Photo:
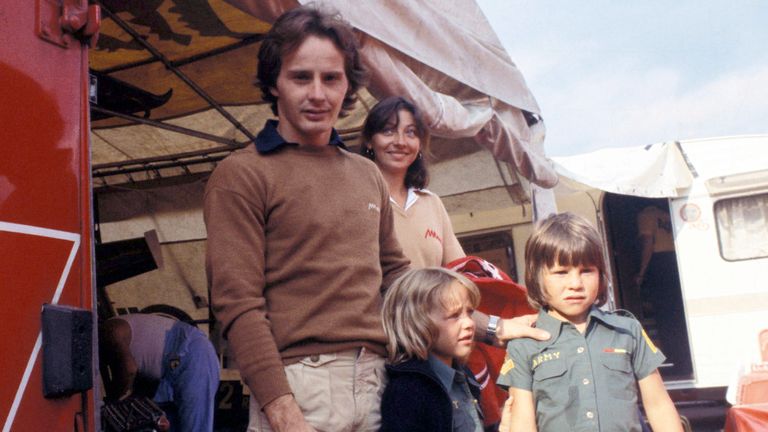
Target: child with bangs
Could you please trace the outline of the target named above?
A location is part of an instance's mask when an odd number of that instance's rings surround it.
[[[607,312],[599,309],[607,300],[606,268],[599,234],[588,221],[569,212],[551,216],[539,223],[525,246],[526,282],[529,303],[539,311],[536,325],[552,334],[551,340],[515,339],[508,344],[506,357],[501,369],[498,384],[508,389],[512,403],[510,410],[511,423],[506,431],[549,431],[558,432],[572,430],[607,431],[643,431],[638,405],[638,389],[649,422],[654,431],[683,431],[680,419],[658,371],[665,358],[648,337],[637,320],[626,311]]]
[[[450,270],[436,267],[429,267],[409,271],[397,280],[386,293],[382,310],[383,323],[389,356],[387,368],[389,381],[382,397],[382,431],[435,432],[483,432],[478,402],[480,389],[472,373],[463,366],[473,347],[475,328],[472,315],[480,300],[480,293],[476,286],[464,276]]]

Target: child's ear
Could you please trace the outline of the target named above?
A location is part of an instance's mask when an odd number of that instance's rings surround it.
[[[601,272],[598,291],[598,294],[596,298],[595,304],[601,306],[608,301],[608,281],[606,273]]]

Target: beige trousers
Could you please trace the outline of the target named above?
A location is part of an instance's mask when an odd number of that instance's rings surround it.
[[[285,371],[294,396],[306,419],[318,432],[337,432],[378,431],[381,423],[380,410],[380,403],[386,380],[383,357],[362,348],[335,353],[315,355],[304,358],[300,362],[286,366]],[[255,399],[250,397],[248,432],[273,432],[266,417]]]

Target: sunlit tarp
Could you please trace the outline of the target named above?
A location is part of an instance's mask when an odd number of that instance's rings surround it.
[[[377,98],[395,94],[407,96],[422,108],[434,134],[448,138],[472,138],[493,153],[495,157],[512,164],[521,175],[537,184],[549,187],[557,182],[556,176],[545,159],[541,144],[544,132],[542,122],[533,130],[529,128],[521,109],[539,116],[540,111],[521,74],[504,50],[478,6],[472,1],[423,0],[419,1],[394,0],[385,2],[370,0],[351,2],[344,0],[325,0],[312,3],[338,12],[361,32],[362,58],[370,69],[371,79],[369,90]],[[266,21],[272,21],[294,2],[251,0],[227,0],[233,4]]]
[[[359,143],[357,134],[370,107],[381,97],[395,93],[410,97],[423,109],[435,136],[434,151],[440,160],[449,160],[481,150],[478,143],[513,168],[512,172],[547,188],[558,181],[543,152],[544,125],[541,121],[529,127],[540,111],[518,70],[506,54],[474,1],[336,1],[318,2],[335,8],[359,30],[364,61],[371,72],[371,86],[361,92],[357,110],[336,125],[351,146]],[[100,0],[105,12],[98,47],[90,52],[91,68],[159,96],[172,89],[170,101],[148,112],[134,114],[218,136],[242,144],[249,139],[167,67],[170,63],[200,88],[253,135],[272,114],[253,84],[260,37],[279,14],[299,4],[289,0],[236,0],[128,2]],[[94,166],[152,158],[172,158],[178,155],[222,147],[222,144],[112,117],[93,122],[93,160]],[[115,20],[124,21],[166,59],[166,65],[144,49]],[[147,172],[142,179],[183,174],[184,170]],[[210,170],[209,165],[191,170]],[[531,113],[527,122],[523,112]]]
[[[582,185],[612,193],[645,197],[677,197],[691,185],[693,177],[676,142],[666,142],[647,146],[623,148],[609,148],[574,156],[564,157],[553,157],[555,168],[561,179],[568,186],[575,189],[584,189]]]
[[[610,148],[573,156],[552,158],[562,186],[578,190],[592,188],[620,194],[647,197],[679,197],[691,186],[694,178],[702,179],[711,194],[729,191],[747,189],[764,183],[768,175],[768,135],[750,135],[744,136],[718,137],[668,142],[636,147]]]

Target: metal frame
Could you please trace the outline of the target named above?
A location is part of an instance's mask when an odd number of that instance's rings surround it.
[[[227,111],[203,89],[190,78],[180,71],[179,67],[209,57],[258,42],[262,39],[263,34],[256,34],[231,45],[176,61],[171,61],[143,37],[124,20],[110,10],[97,0],[106,17],[112,20],[153,56],[155,60],[146,60],[129,65],[117,66],[100,72],[110,73],[155,61],[159,61],[224,117],[230,123],[246,136],[247,140],[243,142],[155,120],[118,112],[95,106],[90,106],[93,111],[128,120],[136,124],[143,124],[213,142],[224,145],[207,149],[168,155],[92,165],[92,174],[94,178],[103,178],[140,172],[154,173],[151,177],[161,177],[159,169],[180,168],[189,173],[189,166],[204,164],[215,164],[233,151],[244,147],[255,140],[255,136],[250,130]],[[349,141],[359,137],[359,127],[339,132],[343,139]]]
[[[203,89],[187,76],[179,70],[175,63],[171,61],[156,48],[146,40],[126,22],[116,14],[99,2],[100,7],[107,17],[111,19],[120,27],[128,33],[134,40],[148,51],[169,70],[173,73],[226,119],[251,140],[255,140],[255,135],[227,111]],[[201,56],[197,56],[180,63],[185,64],[197,59]]]

